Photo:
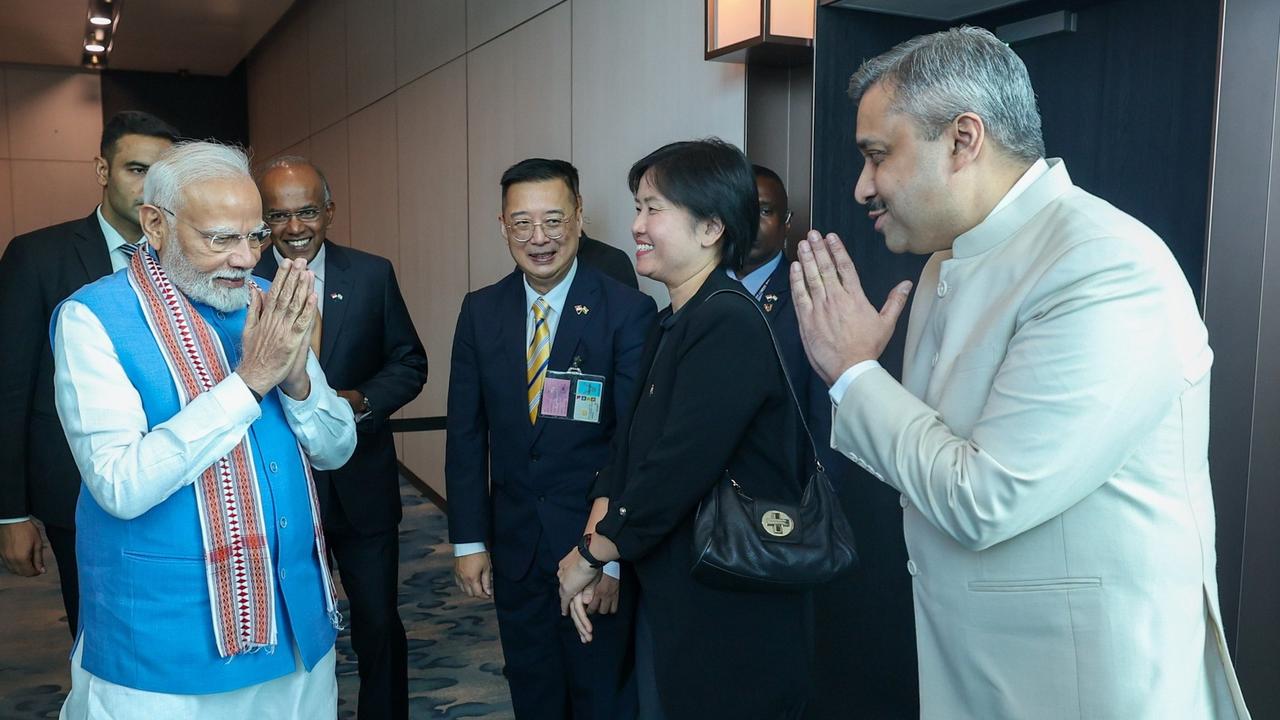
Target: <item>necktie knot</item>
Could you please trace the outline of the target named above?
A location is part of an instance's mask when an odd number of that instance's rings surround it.
[[[132,258],[142,244],[142,240],[137,243],[130,243],[126,242],[117,248],[128,258]]]

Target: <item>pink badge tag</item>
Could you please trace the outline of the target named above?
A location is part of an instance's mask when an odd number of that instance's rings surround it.
[[[568,416],[571,382],[566,379],[558,379],[549,377],[544,380],[542,395],[541,414],[546,417],[564,418]]]

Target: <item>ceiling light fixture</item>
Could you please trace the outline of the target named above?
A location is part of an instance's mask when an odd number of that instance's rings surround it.
[[[93,25],[102,26],[112,25],[115,21],[116,3],[111,0],[90,0],[88,15],[88,22]]]
[[[107,58],[112,49],[114,32],[119,22],[121,0],[89,0],[86,18],[86,31],[83,45],[82,66],[92,69],[101,69],[105,67]]]

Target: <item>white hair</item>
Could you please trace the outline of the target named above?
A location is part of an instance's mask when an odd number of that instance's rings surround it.
[[[1034,160],[1045,154],[1040,116],[1026,66],[1015,52],[986,29],[963,26],[913,38],[864,63],[850,79],[849,94],[857,103],[875,83],[882,83],[891,94],[890,109],[908,115],[917,121],[928,140],[935,140],[956,117],[965,112],[972,112],[981,118],[991,139],[1015,159]]]
[[[177,212],[185,201],[184,192],[190,186],[207,181],[243,178],[252,180],[248,157],[242,148],[209,141],[185,141],[176,144],[162,155],[148,170],[144,184],[143,201],[148,204]]]

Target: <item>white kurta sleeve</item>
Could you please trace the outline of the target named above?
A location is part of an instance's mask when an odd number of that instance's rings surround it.
[[[261,411],[244,382],[234,373],[194,400],[168,420],[150,429],[138,394],[123,369],[114,346],[98,318],[82,303],[67,301],[57,319],[53,348],[55,404],[85,488],[106,512],[123,519],[134,519],[165,500],[174,492],[194,481],[206,468],[236,447]]]
[[[1177,291],[1176,265],[1150,261],[1140,244],[1101,237],[1076,245],[1050,266],[1018,313],[1018,322],[983,407],[967,438],[954,433],[937,411],[902,387],[884,369],[872,368],[853,381],[839,403],[832,435],[838,450],[868,467],[903,494],[931,523],[969,549],[982,550],[1058,516],[1109,480],[1173,407],[1180,393],[1208,372],[1212,354],[1202,339],[1203,326],[1186,327],[1196,320],[1193,305]]]
[[[356,445],[356,428],[353,410],[348,402],[337,395],[330,386],[314,353],[308,352],[306,370],[310,378],[311,392],[302,401],[293,399],[277,388],[287,421],[314,468],[326,471],[340,467],[348,461]]]

